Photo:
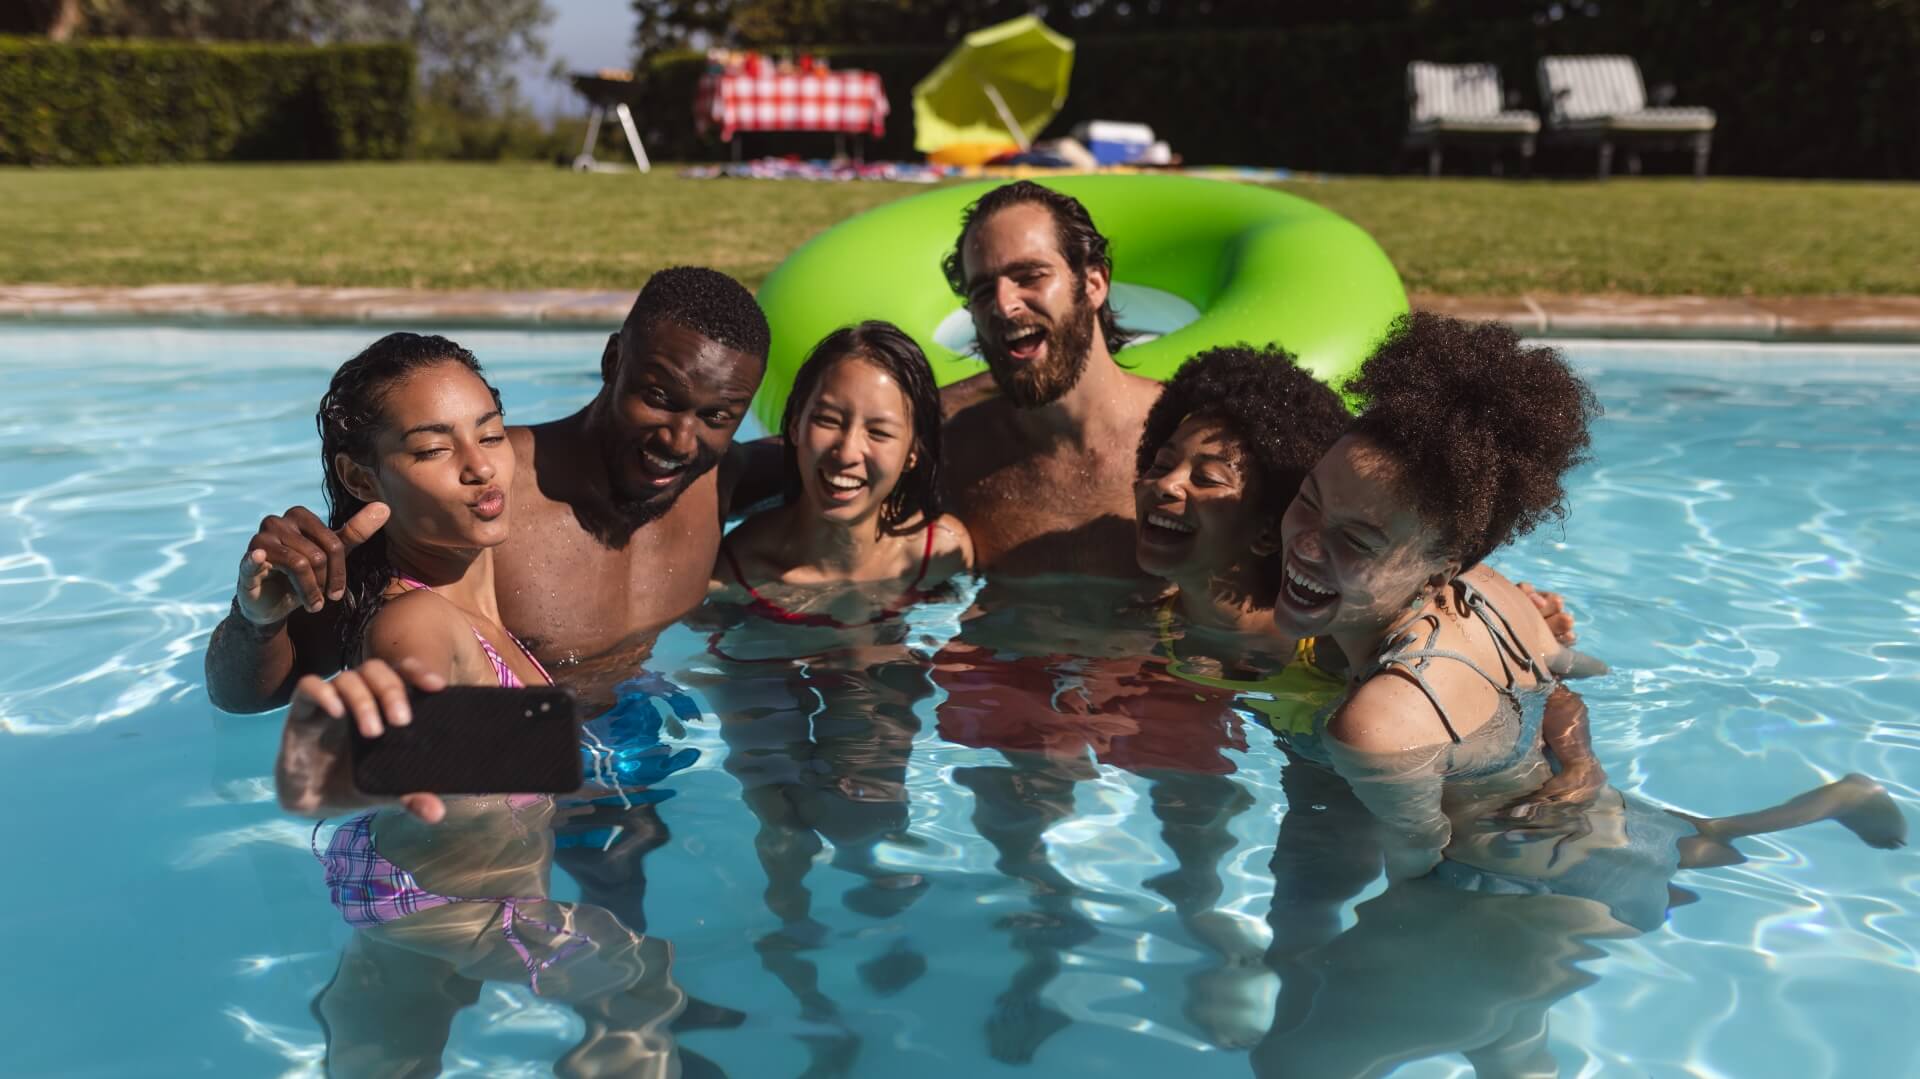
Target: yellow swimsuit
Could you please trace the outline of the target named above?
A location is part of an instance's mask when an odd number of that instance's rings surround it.
[[[1328,706],[1337,701],[1346,688],[1345,678],[1322,671],[1316,664],[1313,638],[1298,641],[1293,660],[1278,672],[1258,681],[1219,678],[1194,671],[1176,655],[1173,627],[1173,606],[1177,597],[1170,597],[1156,611],[1159,640],[1170,674],[1195,684],[1233,692],[1287,748],[1317,762],[1326,759],[1318,744]]]

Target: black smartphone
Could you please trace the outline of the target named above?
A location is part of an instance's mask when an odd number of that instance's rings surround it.
[[[572,793],[582,786],[581,750],[574,695],[569,690],[548,686],[512,689],[483,686],[451,686],[437,692],[409,691],[412,722],[368,739],[355,730],[351,738],[355,788],[367,794],[396,795],[418,792],[445,794]]]

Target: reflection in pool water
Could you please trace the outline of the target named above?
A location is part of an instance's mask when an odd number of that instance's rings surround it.
[[[1149,614],[1079,588],[1073,611],[1018,605],[961,623],[972,595],[917,610],[904,629],[827,648],[717,621],[672,630],[643,681],[595,728],[629,777],[661,778],[645,794],[569,808],[556,833],[554,899],[593,907],[637,935],[649,975],[582,1008],[507,978],[461,989],[444,1059],[449,1072],[541,1072],[644,1031],[689,1075],[981,1075],[1030,1066],[1054,1073],[1239,1075],[1277,1058],[1305,1076],[1406,1057],[1402,1075],[1456,1075],[1467,1047],[1488,1070],[1556,1060],[1565,1074],[1906,1075],[1920,1066],[1899,1016],[1912,1011],[1920,917],[1913,854],[1873,852],[1832,824],[1746,842],[1747,866],[1681,873],[1676,882],[1700,895],[1652,933],[1633,933],[1580,899],[1466,893],[1432,884],[1385,892],[1371,877],[1365,820],[1342,789],[1284,761],[1255,709],[1221,710],[1221,692],[1168,678]],[[36,883],[8,890],[6,949],[16,970],[4,1013],[38,1037],[5,1040],[0,1073],[243,1074],[317,1069],[323,1034],[309,1008],[338,970],[350,933],[326,899],[305,826],[276,812],[267,779],[276,721],[214,714],[198,684],[204,635],[225,611],[232,553],[262,515],[313,498],[311,404],[328,373],[372,332],[1,326],[0,627],[9,647],[0,693],[13,856]],[[1623,792],[1703,814],[1740,811],[1858,770],[1882,778],[1911,816],[1920,775],[1920,577],[1904,554],[1920,518],[1920,366],[1826,352],[1722,367],[1696,349],[1573,348],[1608,408],[1565,535],[1535,535],[1504,560],[1508,571],[1566,592],[1582,616],[1582,640],[1617,672],[1585,686],[1599,752]],[[491,365],[517,421],[559,415],[592,390],[596,335],[459,334]]]

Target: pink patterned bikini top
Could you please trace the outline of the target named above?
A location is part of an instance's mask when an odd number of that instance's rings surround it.
[[[524,684],[508,665],[485,635],[470,620],[469,624],[476,639],[493,668],[500,688],[524,688]],[[509,632],[509,639],[540,675],[547,685],[555,684],[552,677],[526,647]],[[419,589],[438,594],[432,587],[416,579],[403,575],[396,575],[397,581],[410,589]]]

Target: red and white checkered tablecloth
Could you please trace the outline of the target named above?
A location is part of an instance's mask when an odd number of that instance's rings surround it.
[[[738,131],[822,131],[882,135],[889,106],[879,77],[871,72],[849,70],[818,74],[709,74],[700,79],[694,111],[701,128],[718,125],[722,140],[730,140]]]

